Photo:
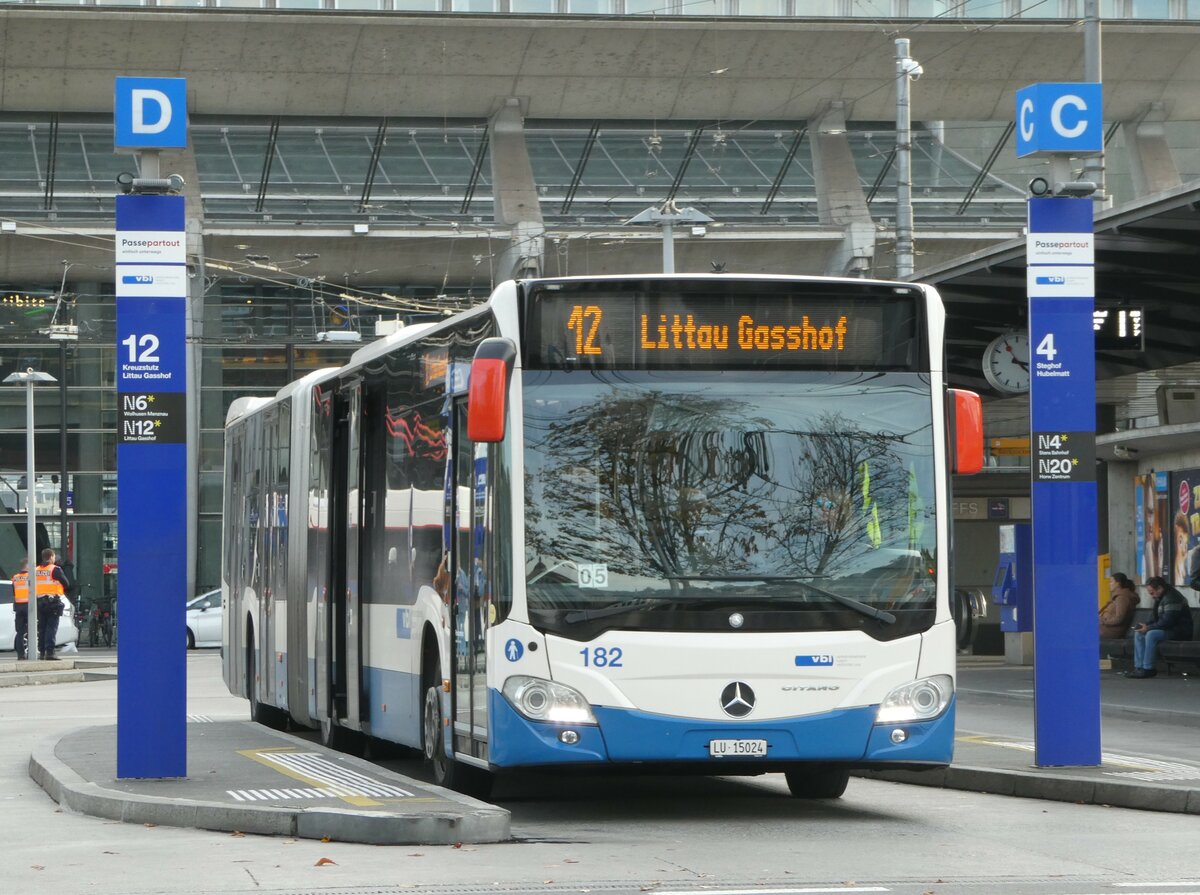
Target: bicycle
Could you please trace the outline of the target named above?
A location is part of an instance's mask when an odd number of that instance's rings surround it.
[[[106,605],[94,604],[89,614],[88,633],[88,645],[94,647],[102,644],[106,647],[111,647],[115,639],[114,613],[111,600]]]

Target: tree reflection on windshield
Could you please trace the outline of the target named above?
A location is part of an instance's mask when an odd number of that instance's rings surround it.
[[[880,605],[915,600],[924,609],[932,599],[933,475],[929,384],[916,374],[845,375],[836,380],[723,373],[685,375],[528,373],[525,381],[527,576],[530,608],[600,607],[628,600],[730,598],[778,603],[807,600],[822,589]]]

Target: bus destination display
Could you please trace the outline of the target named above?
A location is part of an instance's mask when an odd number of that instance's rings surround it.
[[[912,299],[866,300],[860,297],[741,295],[556,294],[542,291],[531,304],[528,361],[537,367],[578,367],[628,369],[674,367],[706,367],[729,368],[767,366],[806,368],[873,368],[909,366],[915,325],[915,304]]]

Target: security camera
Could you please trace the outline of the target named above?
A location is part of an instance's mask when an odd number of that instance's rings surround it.
[[[177,194],[181,192],[185,185],[184,178],[177,174],[173,174],[166,178],[139,178],[127,172],[117,175],[116,181],[122,192],[126,194],[158,195]]]
[[[1035,197],[1044,197],[1050,192],[1051,186],[1048,180],[1043,177],[1035,177],[1029,183],[1028,189],[1031,195]]]
[[[923,74],[923,67],[912,58],[902,60],[901,66],[903,71],[912,81],[918,81]]]
[[[1069,182],[1055,182],[1053,190],[1055,196],[1064,196],[1080,198],[1091,196],[1097,191],[1097,183],[1090,181],[1073,181]]]

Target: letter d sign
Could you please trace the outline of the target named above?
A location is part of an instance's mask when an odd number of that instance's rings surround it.
[[[149,78],[117,77],[115,81],[114,107],[115,117],[114,144],[116,148],[185,148],[187,140],[186,78]]]

